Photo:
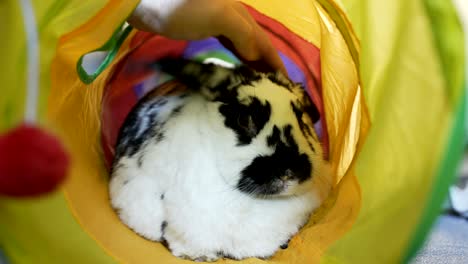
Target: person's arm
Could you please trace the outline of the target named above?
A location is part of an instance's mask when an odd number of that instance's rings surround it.
[[[139,4],[127,22],[139,30],[152,32],[160,34],[169,38],[177,39],[196,40],[214,36],[218,38],[222,44],[235,53],[242,60],[253,67],[263,71],[279,70],[286,74],[286,71],[278,54],[266,34],[255,21],[241,3],[233,0],[142,0]]]

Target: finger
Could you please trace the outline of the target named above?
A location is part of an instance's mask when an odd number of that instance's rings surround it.
[[[218,39],[223,46],[229,50],[238,58],[244,63],[254,69],[261,72],[270,72],[278,70],[276,69],[265,62],[261,60],[247,60],[241,55],[239,53],[236,49],[232,42],[227,38],[223,36],[218,37]]]
[[[275,71],[280,70],[283,74],[287,75],[287,72],[281,59],[278,54],[278,53],[265,31],[261,28],[243,5],[239,3],[235,3],[234,7],[241,16],[252,25],[253,29],[254,43],[254,48],[256,49],[256,53],[260,56],[255,60],[248,60],[248,58],[245,58],[247,64],[256,69],[262,71]]]
[[[256,25],[256,42],[260,56],[260,61],[257,63],[262,63],[268,65],[275,70],[281,71],[283,74],[287,75],[286,69],[276,49],[273,45],[271,41],[268,36],[260,26]]]
[[[255,25],[250,22],[249,20],[236,10],[235,5],[229,5],[224,13],[219,12],[216,20],[218,21],[217,26],[217,30],[218,34],[227,38],[233,47],[229,47],[230,50],[236,51],[240,58],[251,61],[257,60],[261,57],[256,46],[255,30]],[[222,37],[225,44],[229,44]]]

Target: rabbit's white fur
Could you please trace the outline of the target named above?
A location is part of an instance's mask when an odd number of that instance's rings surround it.
[[[296,98],[292,93],[264,77],[255,84],[255,89],[244,87],[239,88],[239,100],[247,100],[243,95],[250,95],[269,101],[272,106],[271,118],[249,145],[236,146],[236,135],[233,130],[225,126],[223,117],[218,110],[220,102],[207,101],[206,97],[197,92],[190,92],[186,97],[174,96],[166,96],[167,104],[151,109],[158,112],[158,118],[164,121],[164,138],[157,142],[152,139],[147,140],[135,155],[124,155],[116,160],[110,184],[110,194],[112,206],[117,210],[122,221],[134,231],[150,240],[167,242],[168,247],[175,256],[194,260],[213,261],[224,256],[236,259],[242,259],[248,257],[270,257],[297,232],[307,220],[311,212],[320,205],[329,187],[329,168],[323,159],[320,143],[316,140],[311,143],[315,146],[316,152],[311,151],[305,138],[291,114],[289,101]],[[265,143],[274,125],[280,126],[292,124],[293,135],[298,144],[300,151],[308,155],[314,167],[314,174],[312,178],[300,184],[296,181],[290,182],[283,195],[259,197],[235,189],[242,170],[250,164],[254,158],[260,155],[271,155],[275,149]],[[145,111],[140,111],[140,122],[145,123]],[[170,117],[172,111],[180,106],[178,113]],[[157,99],[152,99],[144,104],[150,105]]]

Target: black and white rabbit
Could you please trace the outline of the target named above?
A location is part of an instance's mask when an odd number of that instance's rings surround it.
[[[329,165],[323,158],[323,149],[313,129],[313,123],[309,113],[315,111],[309,98],[302,88],[279,73],[260,73],[243,66],[231,69],[183,60],[166,60],[159,65],[164,71],[175,76],[189,88],[182,94],[147,98],[137,105],[128,116],[120,132],[110,183],[110,195],[111,203],[122,221],[135,232],[150,240],[165,242],[174,256],[199,261],[213,261],[222,257],[241,259],[249,257],[269,258],[293,236],[307,221],[312,211],[318,207],[327,195],[330,188],[331,172]]]

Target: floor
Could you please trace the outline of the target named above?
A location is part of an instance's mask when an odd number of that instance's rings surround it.
[[[444,215],[439,218],[437,223],[426,244],[419,253],[413,260],[411,264],[457,264],[468,263],[468,221],[467,219],[450,215]]]

